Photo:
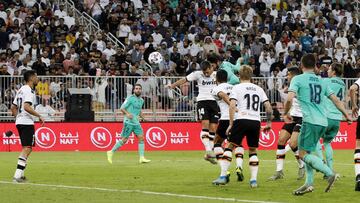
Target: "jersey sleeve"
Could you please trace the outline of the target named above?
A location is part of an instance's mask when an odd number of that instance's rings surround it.
[[[199,73],[200,72],[196,71],[191,73],[187,76],[186,75],[186,80],[189,81],[194,81],[199,79]]]
[[[131,96],[127,98],[121,106],[121,109],[127,109],[130,105],[132,102],[132,98],[134,97]]]
[[[300,86],[300,84],[298,78],[300,77],[296,76],[291,80],[290,86],[288,90],[289,91],[296,93],[297,93]]]
[[[234,99],[232,100],[238,100],[238,94],[236,90],[238,88],[235,87],[231,90],[230,95],[230,100]]]
[[[356,84],[360,90],[360,78],[357,80],[356,80],[354,84]]]
[[[211,95],[216,98],[217,98],[218,94],[221,92],[219,86],[216,86],[215,88],[211,90]]]
[[[269,100],[264,90],[262,89],[260,89],[261,93],[260,91],[260,95],[262,103],[264,103],[268,101],[269,101]]]
[[[17,93],[12,103],[13,105],[17,106],[18,104],[17,103],[18,95]]]
[[[330,80],[325,80],[323,84],[323,87],[325,91],[325,96],[328,97],[333,94],[334,94],[334,92],[331,88],[328,81]]]
[[[22,102],[27,103],[28,103],[32,105],[33,103],[33,92],[32,94],[31,89],[27,89],[23,92],[24,94],[24,101]]]

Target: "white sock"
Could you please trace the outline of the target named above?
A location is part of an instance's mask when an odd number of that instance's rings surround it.
[[[215,146],[214,151],[215,155],[217,160],[220,161],[221,158],[222,160],[222,156],[224,152],[223,148],[220,146]]]
[[[18,179],[24,176],[24,172],[26,165],[26,158],[20,156],[18,159],[17,168],[14,175],[14,178]]]
[[[232,152],[229,150],[225,150],[225,152],[223,154],[222,160],[220,162],[221,171],[220,176],[226,176],[227,174],[228,169],[231,163],[232,157]]]
[[[215,149],[214,148],[214,143],[215,133],[214,132],[210,132],[209,135],[209,142],[211,150]]]
[[[303,160],[300,159],[299,155],[299,151],[298,149],[295,153],[294,151],[295,157],[298,163],[298,167],[301,168],[303,168],[305,166]]]
[[[291,148],[289,144],[286,144],[285,149],[285,153],[283,154],[286,154],[289,150],[290,152]]]
[[[249,166],[251,174],[251,176],[250,181],[255,180],[257,180],[258,169],[259,161],[257,155],[258,154],[251,154],[253,155],[248,155],[250,156],[249,161]]]
[[[276,152],[276,171],[280,171],[283,170],[284,166],[284,162],[286,150],[284,146],[282,145],[278,145],[278,148]]]
[[[360,173],[360,149],[356,149],[355,152],[354,156],[355,170],[355,176],[359,175]]]
[[[242,170],[243,166],[243,162],[244,148],[242,147],[239,147],[235,148],[236,166],[241,168]]]
[[[209,139],[209,135],[208,131],[204,130],[202,130],[200,134],[201,139],[206,151],[206,153],[210,153],[212,150],[212,149]]]

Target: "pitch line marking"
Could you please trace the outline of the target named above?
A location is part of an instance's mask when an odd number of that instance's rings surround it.
[[[168,196],[184,198],[200,199],[215,200],[228,201],[235,202],[239,202],[260,203],[281,203],[279,202],[261,201],[251,200],[247,200],[232,198],[215,197],[205,196],[190,195],[182,194],[171,193],[161,192],[157,192],[138,190],[129,190],[113,189],[107,188],[91,187],[79,186],[57,185],[50,184],[30,183],[15,183],[7,181],[0,181],[0,184],[7,184],[26,185],[55,188],[68,189],[89,190],[103,191],[110,192],[134,193],[138,193],[151,195]]]

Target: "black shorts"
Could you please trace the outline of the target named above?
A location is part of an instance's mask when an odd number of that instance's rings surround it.
[[[293,122],[291,123],[286,123],[283,125],[282,129],[286,131],[290,134],[292,134],[294,132],[300,132],[302,122],[302,118],[300,117],[293,117]]]
[[[234,121],[234,123],[233,127],[231,131],[231,135],[229,135],[229,142],[233,143],[239,146],[242,144],[242,140],[246,135],[247,141],[247,146],[257,148],[259,144],[259,136],[261,125],[260,121],[251,120],[243,119],[239,119]]]
[[[211,100],[207,100],[205,101],[199,101],[197,104],[197,111],[199,120],[209,120],[210,123],[218,123],[218,122],[220,115],[220,110],[216,101]]]
[[[21,141],[21,145],[24,146],[35,146],[35,130],[34,125],[22,125],[18,124],[20,125],[16,125],[19,135]]]
[[[356,139],[359,140],[360,140],[360,115],[357,120],[356,136]]]
[[[229,125],[229,120],[219,120],[219,124],[217,128],[216,134],[220,136],[221,138],[226,139],[227,139],[226,131]]]

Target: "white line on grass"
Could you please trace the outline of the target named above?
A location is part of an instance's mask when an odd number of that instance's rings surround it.
[[[205,196],[189,195],[183,194],[169,193],[161,192],[157,192],[138,190],[129,190],[111,189],[107,188],[91,187],[78,186],[58,185],[47,184],[33,183],[23,183],[19,184],[7,181],[0,181],[0,184],[7,184],[26,185],[56,188],[74,189],[83,190],[92,190],[101,191],[112,192],[133,193],[138,193],[151,195],[168,196],[183,198],[201,199],[214,200],[228,201],[235,202],[239,202],[260,203],[278,203],[280,202],[261,201],[251,200],[247,200],[232,198],[215,197]]]

